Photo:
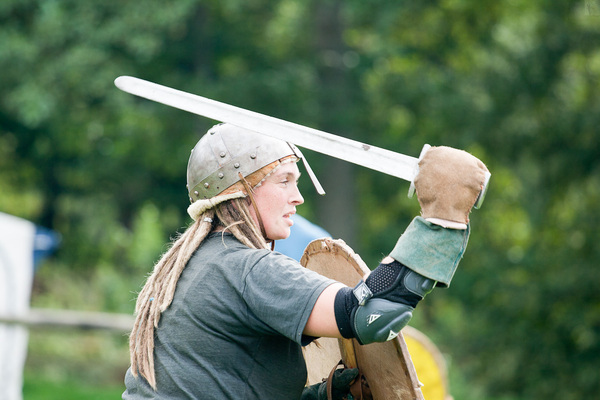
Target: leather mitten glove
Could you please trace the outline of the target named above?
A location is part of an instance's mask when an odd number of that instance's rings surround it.
[[[422,210],[422,217],[416,217],[398,240],[390,255],[396,261],[382,264],[353,289],[345,288],[338,292],[334,305],[337,325],[343,337],[356,337],[360,344],[385,341],[396,337],[401,329],[407,325],[417,304],[436,286],[449,286],[467,245],[470,231],[468,216],[478,197],[484,188],[489,171],[481,161],[466,152],[446,147],[435,147],[429,149],[419,164],[420,170],[414,183]],[[443,226],[456,226],[460,229],[447,229]]]
[[[355,380],[359,373],[357,367],[352,369],[339,369],[335,370],[331,378],[332,392],[332,396],[331,400],[342,400],[346,398],[350,392],[351,383]],[[327,391],[327,382],[325,382],[312,385],[304,388],[301,398],[301,400],[328,400]]]
[[[431,147],[425,154],[419,163],[419,172],[414,182],[423,218],[434,218],[466,224],[470,221],[468,216],[478,197],[484,188],[488,168],[478,159],[465,151],[443,146],[438,147]]]
[[[415,180],[415,187],[421,208],[422,218],[418,217],[414,219],[404,233],[399,239],[390,256],[412,270],[425,277],[434,280],[441,286],[448,286],[465,251],[469,235],[469,213],[484,189],[489,173],[488,169],[479,159],[464,151],[442,146],[430,148],[419,163],[419,172]],[[463,226],[458,229],[445,229],[441,226],[452,227],[452,223]]]
[[[417,304],[437,285],[448,287],[466,247],[470,229],[447,229],[427,221],[421,217],[416,217],[407,228],[390,254],[392,262],[380,264],[365,280],[361,280],[353,289],[348,287],[340,289],[336,295],[334,308],[337,326],[342,336],[348,338],[354,337],[362,344],[387,341],[395,338],[403,327],[407,325]]]

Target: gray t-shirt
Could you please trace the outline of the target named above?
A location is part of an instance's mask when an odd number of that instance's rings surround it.
[[[172,304],[162,315],[155,336],[154,362],[158,392],[154,392],[143,378],[134,378],[128,369],[125,379],[126,389],[122,399],[138,399],[157,398],[182,399],[300,399],[307,375],[301,348],[304,327],[318,297],[325,288],[334,282],[299,265],[295,260],[276,252],[248,248],[231,235],[217,233],[209,236],[192,257],[180,277]]]

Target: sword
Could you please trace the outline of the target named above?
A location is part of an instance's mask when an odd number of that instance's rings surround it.
[[[418,173],[418,163],[430,146],[426,144],[423,148],[419,158],[409,156],[301,125],[234,106],[130,76],[121,76],[115,79],[115,85],[121,90],[141,97],[218,121],[228,123],[288,142],[292,143],[298,146],[343,160],[411,182],[409,193],[410,198],[414,193],[414,179]],[[487,175],[484,187],[476,203],[475,208],[479,208],[484,198],[489,178]]]

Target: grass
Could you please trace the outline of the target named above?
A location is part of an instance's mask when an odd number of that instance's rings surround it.
[[[109,400],[120,399],[124,389],[124,385],[119,385],[115,386],[111,385],[97,385],[75,381],[63,382],[51,380],[44,376],[40,377],[35,375],[26,375],[23,390],[23,400],[79,400],[83,399],[90,400]]]

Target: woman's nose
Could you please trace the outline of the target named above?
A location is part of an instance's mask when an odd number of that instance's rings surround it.
[[[303,204],[304,203],[304,199],[299,190],[298,186],[295,187],[295,192],[292,197],[291,199],[291,203],[297,205]]]

